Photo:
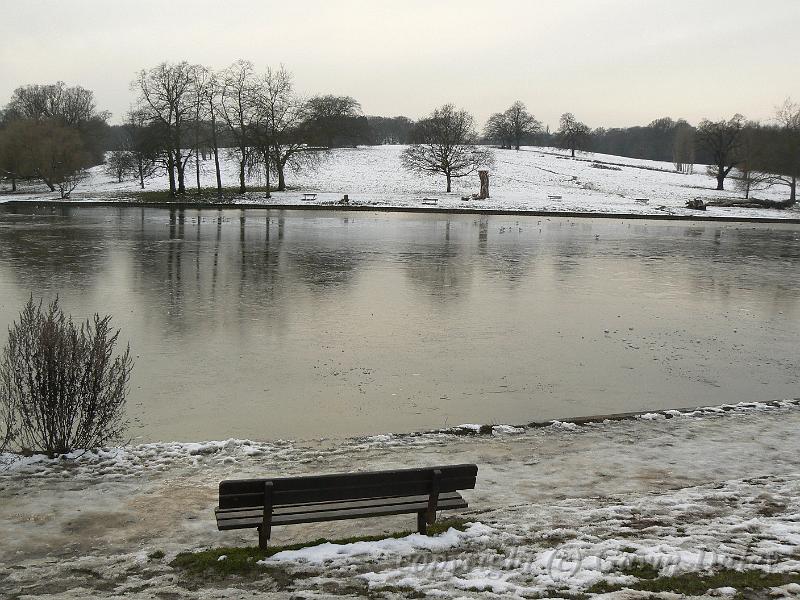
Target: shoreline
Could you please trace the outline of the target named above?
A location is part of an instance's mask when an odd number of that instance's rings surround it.
[[[694,418],[647,418],[620,420],[585,427],[560,425],[484,436],[434,435],[428,437],[355,439],[308,446],[240,441],[199,444],[154,444],[84,454],[76,460],[28,458],[17,468],[0,470],[0,516],[6,539],[0,558],[0,589],[17,595],[75,600],[94,594],[141,600],[155,596],[217,598],[255,594],[273,598],[313,597],[324,577],[328,594],[351,598],[396,598],[416,594],[452,599],[471,597],[575,597],[644,598],[649,581],[674,593],[669,598],[699,597],[681,584],[689,578],[700,587],[710,568],[725,575],[744,573],[728,583],[740,591],[752,585],[750,578],[771,575],[773,597],[796,597],[798,560],[800,478],[797,459],[800,413],[795,402],[783,407],[751,403],[726,412],[722,407]],[[434,538],[406,537],[387,542],[388,533],[408,531],[411,521],[404,516],[277,527],[273,533],[275,545],[303,544],[307,547],[265,559],[249,578],[233,579],[210,572],[195,576],[172,563],[179,553],[254,545],[252,530],[217,531],[213,513],[220,479],[387,469],[440,464],[444,455],[451,463],[466,462],[479,464],[478,485],[465,493],[470,508],[454,513],[469,524],[465,532]],[[378,541],[323,543],[355,536],[378,536]],[[702,593],[722,586],[709,582]]]
[[[450,427],[403,432],[385,432],[361,435],[326,436],[313,438],[288,438],[256,439],[224,438],[200,440],[164,440],[136,442],[132,439],[120,445],[105,447],[99,450],[104,453],[130,449],[162,446],[185,447],[192,453],[205,454],[204,448],[215,448],[213,452],[231,443],[269,446],[273,444],[304,445],[311,446],[322,443],[354,444],[392,441],[400,443],[439,436],[466,437],[490,437],[500,435],[518,435],[552,427],[577,430],[591,426],[640,421],[668,420],[681,417],[699,417],[721,416],[731,413],[745,414],[753,411],[766,412],[800,408],[800,397],[776,400],[743,402],[732,404],[704,405],[671,409],[645,410],[561,418],[518,424],[501,423],[485,424],[464,423]],[[79,449],[50,458],[39,452],[20,452],[10,451],[0,452],[0,465],[23,462],[27,459],[51,461],[78,459],[83,456],[96,454],[96,450]]]
[[[46,207],[106,207],[211,210],[221,210],[225,209],[330,211],[341,212],[418,213],[452,215],[519,216],[561,218],[644,220],[663,221],[698,222],[755,223],[800,225],[800,218],[755,217],[708,215],[653,214],[616,212],[552,211],[513,209],[488,209],[480,208],[470,209],[460,208],[366,205],[259,203],[240,203],[148,202],[120,200],[9,200],[5,202],[0,202],[0,206],[19,207],[23,206]]]

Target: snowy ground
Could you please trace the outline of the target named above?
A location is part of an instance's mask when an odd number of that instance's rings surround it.
[[[786,218],[800,218],[800,209],[776,210],[710,207],[705,214],[685,209],[685,201],[698,197],[705,199],[740,197],[731,179],[726,183],[730,189],[722,192],[714,190],[714,180],[706,175],[704,166],[697,164],[693,175],[675,173],[673,164],[582,152],[574,159],[558,149],[527,147],[520,150],[496,150],[496,164],[490,180],[491,199],[483,201],[462,201],[461,197],[478,191],[478,179],[476,175],[455,181],[453,193],[444,194],[444,179],[413,175],[403,170],[400,163],[401,146],[379,146],[334,150],[327,153],[318,167],[311,171],[286,175],[291,191],[276,193],[271,201],[264,200],[263,193],[251,193],[242,201],[260,204],[309,204],[334,203],[347,193],[352,203],[385,207],[422,207],[423,197],[439,198],[439,207],[463,210],[480,209],[553,211],[603,213],[661,214]],[[129,200],[138,186],[136,181],[117,182],[100,167],[94,167],[89,178],[72,194],[75,200]],[[0,197],[0,201],[15,200],[57,199],[57,195],[38,188]],[[236,186],[238,176],[235,161],[224,160],[223,186]],[[203,186],[214,186],[213,160],[201,161]],[[778,187],[753,193],[760,198],[785,199],[788,193],[786,187]],[[147,190],[168,189],[166,177],[162,176],[147,181]],[[191,160],[187,167],[187,186],[194,185],[194,166]],[[302,192],[318,192],[317,201],[303,202]],[[552,200],[547,196],[561,196]],[[599,163],[607,168],[596,168]]]
[[[628,420],[582,425],[560,423],[538,428],[495,427],[492,435],[466,436],[449,432],[304,443],[231,441],[190,444],[160,443],[89,453],[67,460],[5,457],[0,476],[0,596],[16,598],[238,598],[248,596],[284,598],[400,598],[409,596],[439,598],[580,598],[593,584],[636,585],[631,566],[648,565],[664,577],[716,568],[751,569],[780,573],[800,571],[800,408],[795,400],[769,405],[755,404],[685,413],[652,414]],[[465,493],[471,507],[462,513],[473,523],[464,533],[451,530],[435,540],[415,535],[402,539],[340,546],[326,545],[276,555],[266,561],[263,575],[252,579],[193,579],[167,565],[179,550],[256,542],[254,531],[220,533],[214,528],[213,513],[217,483],[222,478],[386,468],[475,461],[479,466],[478,487]],[[412,516],[276,528],[275,543],[410,529]],[[609,592],[604,598],[678,598],[682,595],[626,591]],[[799,597],[800,585],[788,584],[751,597]],[[736,589],[715,589],[696,597],[733,596]],[[147,558],[160,549],[165,558]]]

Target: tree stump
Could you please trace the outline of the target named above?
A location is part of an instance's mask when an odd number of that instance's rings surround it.
[[[480,180],[480,192],[477,199],[485,199],[489,197],[489,170],[479,170],[478,172]]]

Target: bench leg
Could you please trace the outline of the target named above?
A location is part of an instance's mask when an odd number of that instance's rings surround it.
[[[263,550],[267,549],[271,533],[271,526],[268,524],[263,524],[258,527],[259,539],[259,548]]]
[[[420,534],[427,535],[427,511],[421,511],[417,513],[417,527]]]

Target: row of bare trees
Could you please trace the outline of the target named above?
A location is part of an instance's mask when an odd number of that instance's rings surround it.
[[[134,172],[143,188],[146,177],[159,169],[167,172],[171,196],[184,195],[188,188],[186,168],[194,156],[196,187],[201,190],[200,158],[207,150],[214,156],[217,193],[222,196],[219,137],[223,135],[230,145],[225,150],[238,166],[238,193],[246,193],[250,178],[263,176],[269,198],[270,179],[277,178],[277,191],[285,190],[287,173],[319,160],[319,150],[346,139],[356,145],[360,139],[359,135],[349,136],[366,124],[359,103],[350,97],[326,95],[305,99],[295,91],[291,73],[282,67],[259,72],[251,62],[240,59],[224,70],[215,71],[203,66],[186,62],[161,64],[139,72],[131,87],[137,94],[136,104],[128,116],[123,147],[113,153],[109,160],[109,169],[121,180],[129,172]]]
[[[797,179],[800,174],[800,106],[788,99],[778,108],[771,124],[766,125],[746,120],[740,113],[726,120],[713,121],[705,119],[695,128],[682,119],[675,121],[669,118],[656,119],[646,127],[608,130],[600,128],[593,130],[569,112],[561,115],[558,130],[552,134],[543,131],[540,123],[519,100],[505,111],[491,115],[484,130],[484,140],[504,148],[519,150],[521,143],[533,140],[541,144],[552,144],[569,150],[573,158],[577,149],[588,149],[622,155],[667,160],[670,153],[677,172],[691,173],[697,156],[709,163],[708,174],[716,180],[716,190],[724,190],[725,179],[732,175],[747,200],[752,191],[776,185],[787,186],[789,193],[788,206],[796,202]],[[627,151],[612,146],[626,144]]]

